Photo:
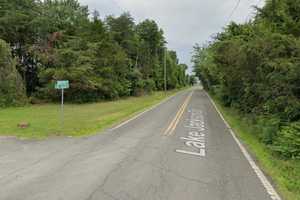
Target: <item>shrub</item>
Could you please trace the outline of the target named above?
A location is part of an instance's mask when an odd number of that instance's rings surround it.
[[[286,126],[282,127],[281,131],[279,132],[277,137],[272,147],[273,150],[283,157],[289,159],[300,159],[300,121],[298,121]]]
[[[260,134],[259,137],[262,142],[268,145],[274,144],[273,143],[277,136],[279,131],[281,122],[279,118],[272,116],[268,116],[270,117],[259,117],[258,121],[257,119],[257,124],[258,130]]]
[[[144,81],[145,83],[144,90],[148,93],[149,93],[153,92],[156,88],[155,81],[151,79],[148,79]]]

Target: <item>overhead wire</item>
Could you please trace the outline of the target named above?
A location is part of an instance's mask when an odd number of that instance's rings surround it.
[[[112,0],[113,2],[116,6],[121,12],[122,13],[126,12],[125,11],[119,4],[117,1],[118,0]]]
[[[235,12],[239,6],[241,2],[241,0],[238,0],[230,15],[229,14],[228,23],[230,21]]]

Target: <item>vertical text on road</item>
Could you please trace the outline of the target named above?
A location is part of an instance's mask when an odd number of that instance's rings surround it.
[[[188,148],[188,150],[177,149],[175,150],[177,153],[181,153],[186,154],[203,157],[207,156],[206,155],[206,138],[205,129],[206,131],[205,125],[204,118],[203,114],[201,110],[191,109],[189,112],[190,117],[188,121],[188,125],[184,127],[187,128],[188,132],[188,136],[184,137],[180,137],[180,139],[185,141],[185,144]]]

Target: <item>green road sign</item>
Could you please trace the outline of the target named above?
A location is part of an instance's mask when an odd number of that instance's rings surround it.
[[[67,80],[60,80],[62,81],[57,81],[55,85],[56,90],[57,89],[60,89],[61,91],[61,131],[63,131],[64,119],[64,89],[68,89],[69,87],[69,81]]]
[[[61,81],[57,81],[55,85],[55,88],[58,89],[68,89],[69,87],[69,81],[67,80],[63,80]]]

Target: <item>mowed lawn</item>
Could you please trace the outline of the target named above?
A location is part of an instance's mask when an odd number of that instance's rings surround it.
[[[0,136],[16,136],[22,138],[44,138],[50,136],[60,135],[67,136],[80,136],[98,133],[104,129],[119,123],[127,119],[135,114],[144,110],[160,102],[165,98],[174,94],[179,91],[170,91],[166,94],[163,92],[156,92],[150,95],[139,97],[132,97],[125,99],[116,101],[87,104],[77,105],[79,104],[66,104],[64,107],[64,128],[61,130],[61,112],[59,104],[34,105],[25,107],[0,109]],[[26,122],[30,124],[28,128],[23,129],[18,127],[17,125],[22,122]]]

